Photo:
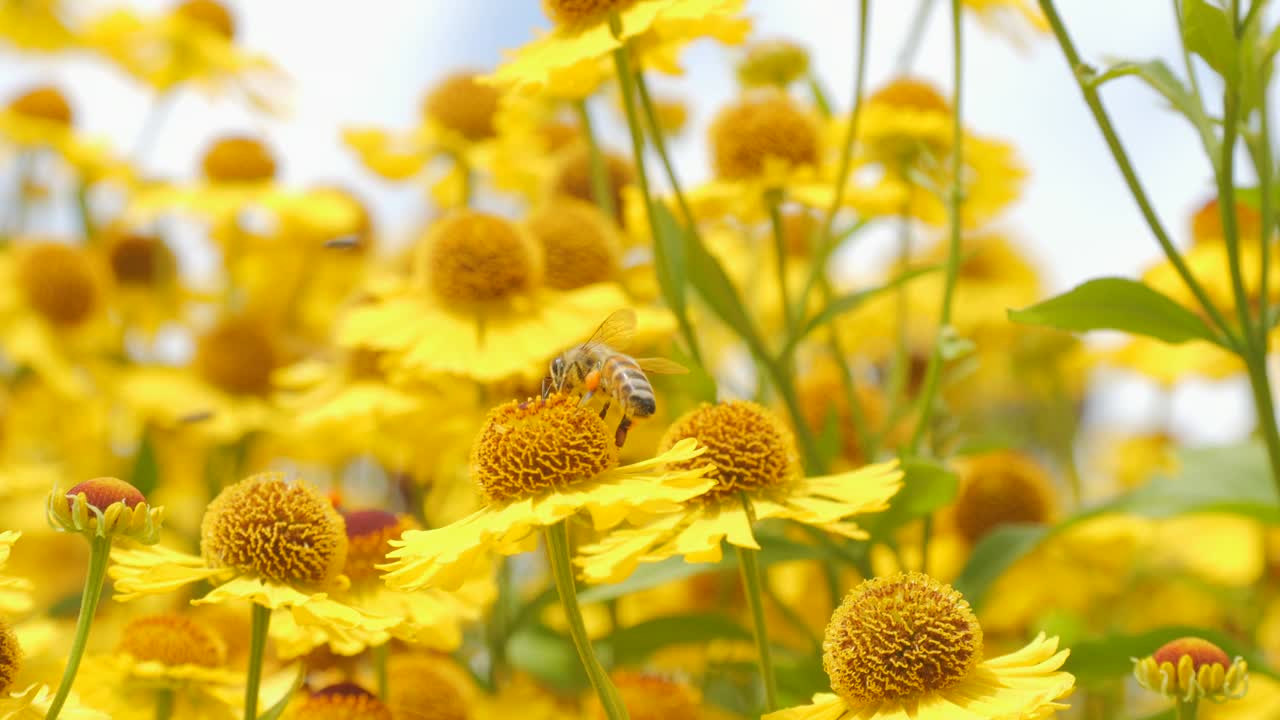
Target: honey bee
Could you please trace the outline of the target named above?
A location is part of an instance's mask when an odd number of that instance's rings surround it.
[[[621,407],[622,416],[615,433],[615,441],[618,447],[622,446],[634,418],[644,418],[653,415],[656,410],[655,394],[646,373],[663,374],[680,374],[689,372],[683,366],[663,358],[634,358],[621,352],[634,334],[636,315],[631,309],[613,312],[584,343],[570,348],[551,361],[549,376],[543,381],[542,396],[544,400],[552,391],[561,392],[579,388],[584,389],[583,403],[587,402],[598,390],[608,397],[600,414],[603,419],[614,401]]]

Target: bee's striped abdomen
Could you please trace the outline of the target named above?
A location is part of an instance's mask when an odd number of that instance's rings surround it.
[[[656,402],[653,390],[646,376],[636,363],[625,355],[615,354],[605,361],[602,373],[611,386],[613,394],[629,415],[644,417],[652,415],[656,409]]]

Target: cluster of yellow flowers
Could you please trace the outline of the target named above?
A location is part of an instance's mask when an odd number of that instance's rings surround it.
[[[1275,718],[1280,712],[1280,513],[1259,444],[1207,451],[1181,449],[1166,416],[1142,435],[1082,431],[1102,373],[1136,372],[1170,396],[1187,378],[1250,378],[1267,442],[1276,434],[1265,357],[1280,287],[1269,287],[1270,171],[1252,196],[1227,186],[1192,217],[1189,247],[1150,269],[1124,293],[1072,316],[1047,289],[1023,242],[1002,225],[1029,176],[1012,144],[964,125],[963,19],[979,19],[984,34],[1022,44],[1059,40],[1073,66],[1083,66],[1049,0],[951,0],[956,85],[949,92],[909,73],[864,89],[870,1],[858,0],[853,105],[837,109],[805,47],[754,26],[746,0],[542,0],[550,27],[490,69],[450,71],[425,92],[416,128],[347,127],[337,139],[380,181],[422,184],[426,220],[410,247],[395,247],[363,200],[346,187],[285,185],[274,150],[255,132],[217,136],[192,154],[193,180],[149,176],[133,158],[78,126],[74,89],[34,82],[0,108],[0,173],[14,182],[0,205],[0,698],[0,718],[471,720],[501,719],[1034,720],[1053,716]],[[0,0],[0,53],[92,56],[150,88],[156,108],[193,87],[261,114],[282,114],[283,70],[240,44],[236,14],[217,0],[185,0],[153,15],[125,9],[86,14],[66,0]],[[714,45],[735,68],[740,93],[706,124],[707,180],[685,184],[672,163],[671,140],[692,130],[686,105],[650,92],[652,74],[680,75],[682,50],[697,40]],[[875,227],[898,240],[889,266],[850,277],[838,259]],[[31,216],[50,210],[77,218],[74,233],[39,235]],[[1063,331],[1109,328],[1134,334],[1101,350]],[[177,228],[193,229],[213,268],[195,268]],[[1208,4],[1188,0],[1187,23],[1209,34]],[[1249,147],[1270,160],[1265,107]],[[1108,131],[1093,79],[1080,68],[1080,86]],[[626,129],[630,147],[606,147],[606,122]]]

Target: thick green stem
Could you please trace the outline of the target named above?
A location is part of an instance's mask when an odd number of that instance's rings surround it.
[[[908,33],[898,54],[895,66],[895,75],[909,75],[926,31],[933,8],[936,0],[919,0],[915,13],[912,18]]]
[[[1275,407],[1267,370],[1265,352],[1245,358],[1256,411],[1258,425],[1263,438],[1272,470],[1273,482],[1280,493],[1280,432],[1277,428]]]
[[[256,720],[261,679],[271,612],[270,608],[254,603],[251,612],[251,633],[244,705],[244,720]]]
[[[596,692],[608,720],[629,720],[628,712],[618,692],[595,654],[578,601],[566,524],[563,520],[544,529],[548,558],[572,638],[580,659],[591,683]]]
[[[1265,354],[1269,344],[1269,335],[1271,327],[1269,304],[1269,286],[1270,236],[1272,231],[1274,206],[1271,196],[1274,165],[1269,125],[1269,105],[1265,85],[1261,88],[1259,112],[1260,126],[1257,152],[1254,156],[1255,171],[1259,180],[1260,199],[1259,203],[1260,225],[1261,261],[1258,304],[1259,310],[1259,345]]]
[[[160,689],[156,694],[155,714],[154,715],[155,720],[169,720],[172,716],[175,698],[175,694],[173,689]]]
[[[1052,0],[1037,0],[1062,50],[1079,89],[1094,118],[1135,202],[1166,256],[1183,282],[1196,299],[1216,330],[1221,333],[1229,347],[1237,352],[1242,348],[1240,340],[1189,268],[1175,247],[1155,211],[1100,98],[1097,87],[1087,80],[1088,67],[1084,64],[1060,17]]]
[[[752,616],[754,637],[756,642],[761,679],[765,692],[766,713],[777,709],[777,692],[775,675],[772,662],[763,601],[762,580],[757,550],[735,546],[743,586]],[[749,500],[744,494],[742,501],[749,516],[753,514]]]
[[[591,192],[595,202],[611,219],[618,216],[610,186],[607,168],[603,153],[594,132],[592,120],[585,100],[578,100],[574,104],[583,135],[588,145]]]
[[[491,690],[496,690],[505,674],[507,662],[506,655],[506,645],[511,628],[512,576],[509,558],[504,556],[499,561],[497,576],[497,598],[491,610],[488,626],[486,630],[489,654],[488,682]]]
[[[1196,720],[1198,716],[1198,699],[1188,700],[1184,700],[1179,697],[1176,701],[1176,720]]]
[[[389,643],[384,643],[381,645],[375,646],[372,650],[373,662],[378,693],[378,697],[386,702],[389,697],[388,660],[389,650]]]
[[[84,589],[82,595],[79,615],[70,650],[60,684],[46,715],[46,720],[55,720],[59,715],[69,696],[86,647],[90,629],[102,592],[110,554],[111,538],[95,534],[91,539],[91,551]]]
[[[951,0],[951,17],[953,44],[953,94],[951,168],[952,181],[948,199],[949,220],[950,228],[945,282],[938,325],[939,331],[928,364],[919,400],[919,416],[908,447],[911,453],[916,452],[931,421],[941,372],[942,356],[942,335],[950,325],[953,301],[959,272],[962,223],[961,209],[963,198],[963,124],[962,119],[963,39],[960,0]],[[926,517],[925,529],[926,533],[925,544],[922,548],[922,558],[927,551],[927,534],[931,526]]]

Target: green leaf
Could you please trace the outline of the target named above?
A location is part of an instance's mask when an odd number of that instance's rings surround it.
[[[1213,123],[1189,87],[1161,60],[1123,61],[1115,63],[1091,80],[1097,86],[1118,78],[1132,76],[1137,78],[1165,99],[1174,111],[1183,116],[1197,129],[1202,141],[1211,154],[1216,153],[1217,141]]]
[[[725,324],[735,331],[738,336],[754,348],[763,351],[763,347],[750,316],[742,302],[737,290],[719,262],[703,245],[695,234],[685,233],[686,257],[690,280],[705,302]]]
[[[1078,332],[1102,329],[1118,330],[1175,344],[1195,340],[1205,340],[1221,346],[1222,342],[1196,314],[1168,297],[1140,282],[1129,279],[1112,277],[1091,280],[1061,295],[1051,298],[1029,308],[1009,311],[1010,319],[1017,322],[1040,325]]]
[[[1169,626],[1137,634],[1118,634],[1087,640],[1079,640],[1071,645],[1071,652],[1062,670],[1075,674],[1078,683],[1085,686],[1096,685],[1127,676],[1133,669],[1132,658],[1145,657],[1169,641],[1182,637],[1191,636],[1201,637],[1219,646],[1231,657],[1243,657],[1248,663],[1250,672],[1275,677],[1275,671],[1267,665],[1265,658],[1228,635],[1213,629],[1184,626]]]
[[[653,215],[655,223],[654,232],[654,255],[655,271],[662,295],[669,308],[679,317],[683,317],[686,312],[687,305],[685,293],[687,278],[684,247],[684,231],[665,204],[661,202],[654,202]]]
[[[578,597],[581,604],[586,604],[606,601],[644,590],[674,582],[705,573],[718,571],[723,569],[714,564],[685,562],[682,557],[674,557],[654,563],[639,565],[633,573],[624,580],[618,583],[590,587],[579,592]]]
[[[710,641],[723,639],[740,640],[752,640],[752,633],[722,613],[712,612],[660,617],[618,630],[602,643],[613,649],[615,662],[624,665],[641,663],[654,653],[669,646],[694,644],[702,645]]]
[[[891,500],[889,510],[859,520],[873,536],[882,537],[906,523],[934,512],[953,501],[958,489],[958,476],[938,463],[924,458],[907,458],[902,461],[903,487]]]
[[[157,486],[159,478],[159,469],[156,454],[150,432],[144,431],[134,457],[134,463],[129,476],[129,482],[145,496],[149,497]]]
[[[963,595],[975,609],[980,607],[991,585],[1015,562],[1040,544],[1052,532],[1050,527],[1039,525],[1026,525],[1014,524],[1000,527],[987,534],[975,545],[965,566],[952,586]]]
[[[1232,21],[1224,10],[1203,0],[1182,0],[1183,40],[1188,50],[1199,56],[1216,72],[1230,82],[1234,81],[1237,70],[1236,43],[1232,27]]]
[[[541,624],[533,624],[519,629],[509,636],[506,649],[508,662],[515,668],[522,670],[548,685],[563,690],[578,690],[587,686],[588,680],[572,642],[569,638]]]

